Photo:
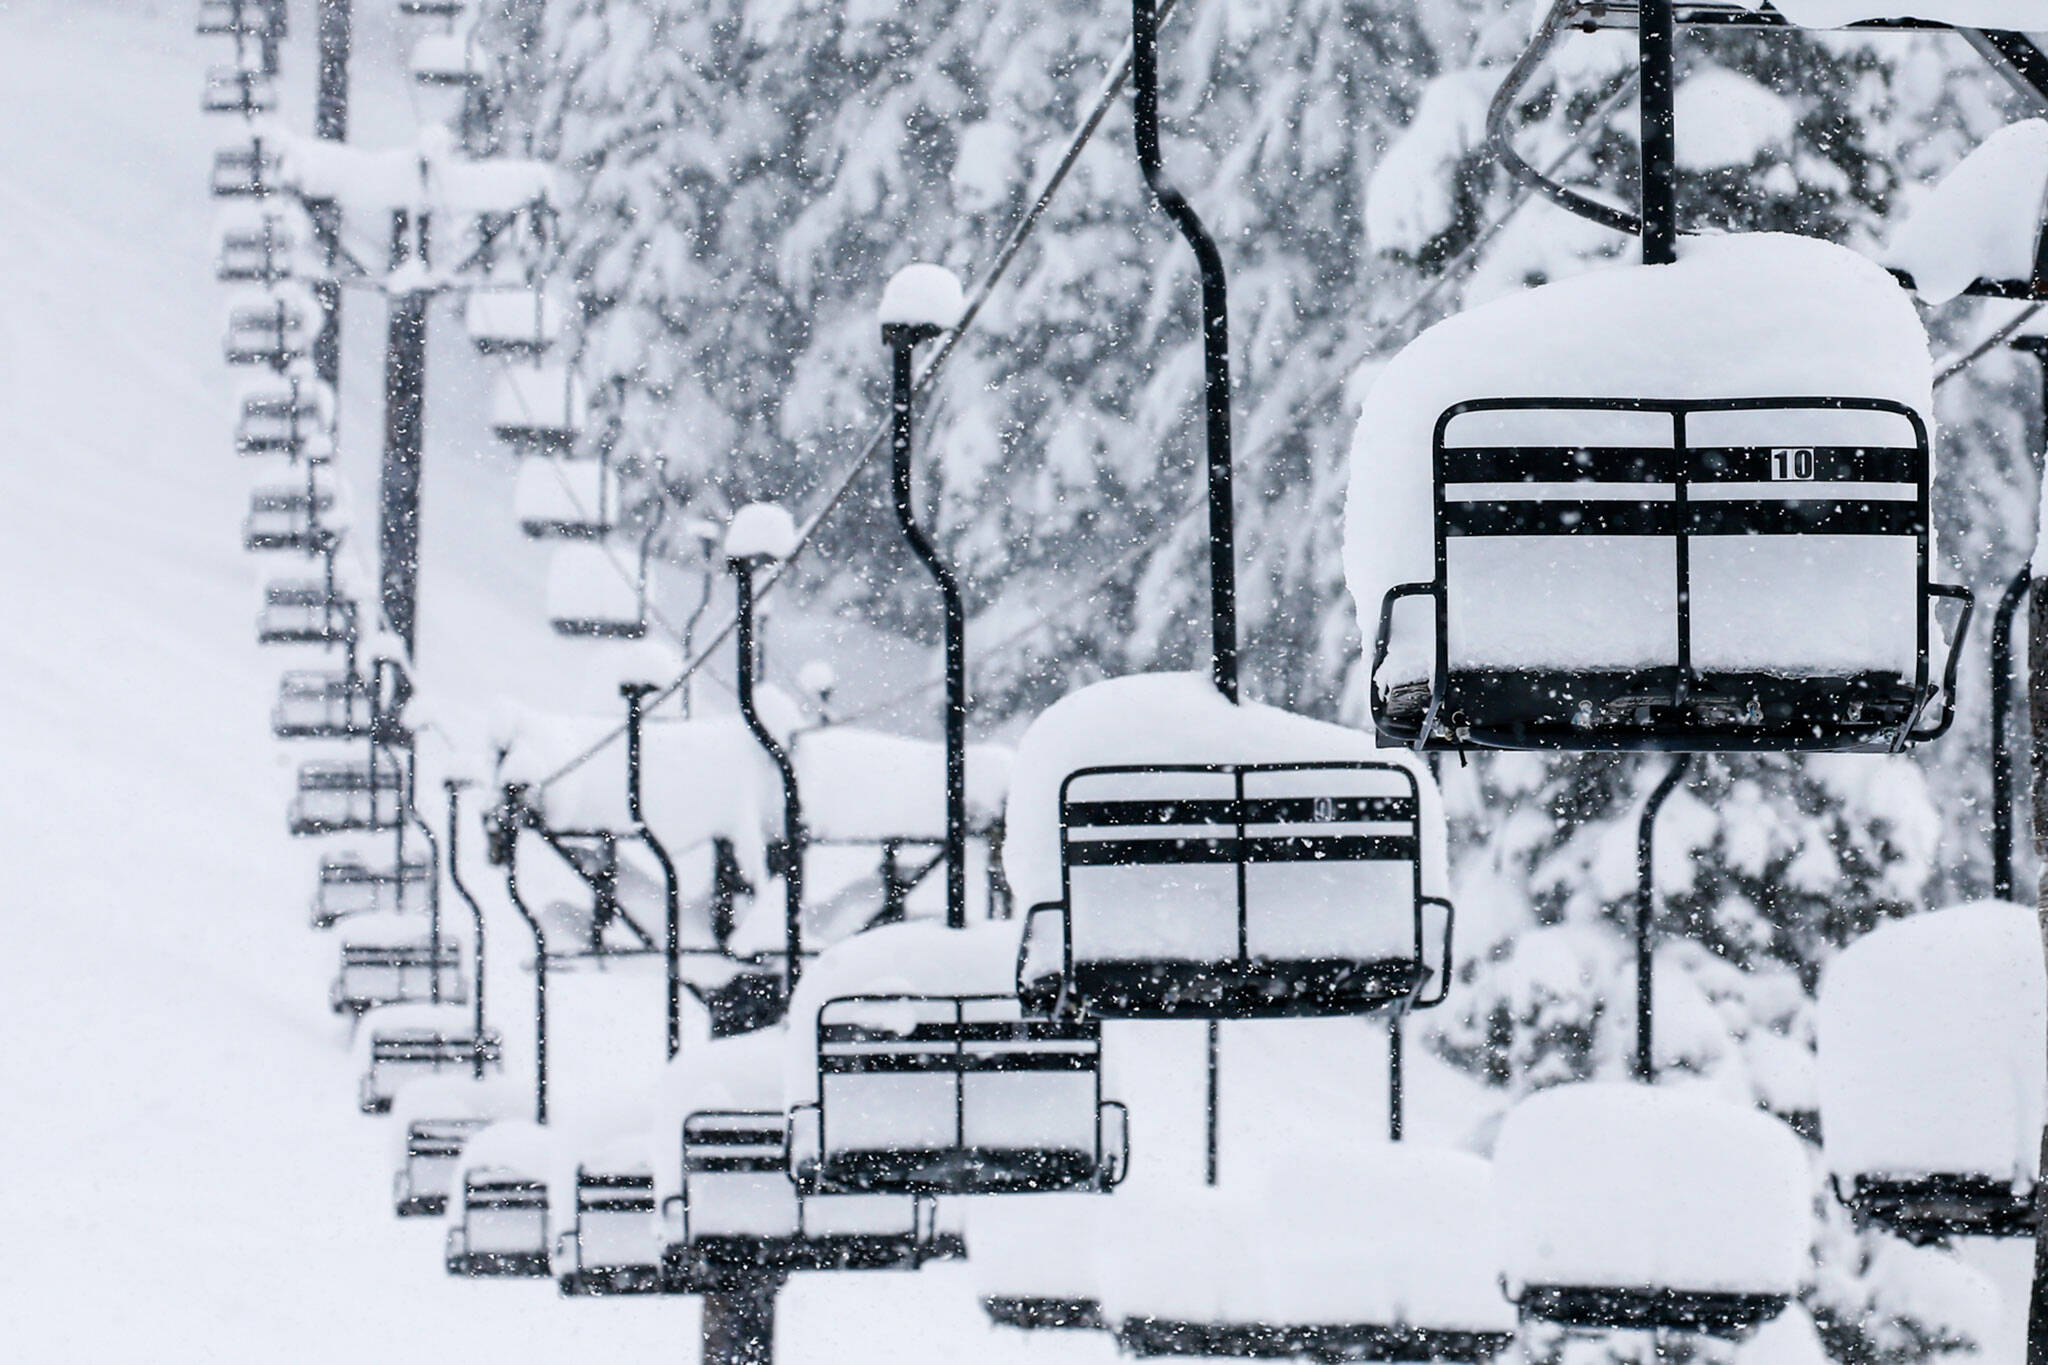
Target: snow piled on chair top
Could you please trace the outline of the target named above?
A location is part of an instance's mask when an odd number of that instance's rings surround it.
[[[1437,420],[1452,405],[1468,400],[1535,397],[1689,399],[1834,396],[1893,400],[1918,413],[1932,431],[1932,364],[1925,334],[1910,298],[1883,269],[1846,248],[1788,234],[1752,234],[1690,241],[1675,266],[1614,266],[1496,300],[1435,324],[1380,370],[1365,395],[1352,451],[1343,559],[1366,642],[1375,638],[1383,594],[1397,584],[1434,578],[1432,441]]]
[[[1501,1294],[1501,1257],[1486,1161],[1467,1153],[1415,1143],[1347,1144],[1341,1161],[1274,1157],[1259,1178],[1231,1179],[1219,1188],[1178,1188],[1118,1193],[1098,1216],[1103,1240],[1097,1258],[1102,1308],[1108,1318],[1144,1317],[1189,1323],[1292,1326],[1402,1326],[1429,1330],[1513,1333],[1515,1309]]]
[[[1948,303],[1976,281],[2028,281],[2034,276],[2043,224],[2044,197],[2048,197],[2048,120],[2031,119],[1997,130],[1919,198],[1880,256],[1882,262],[1912,275],[1916,292],[1930,304]]]
[[[787,1103],[793,1106],[818,1099],[817,1022],[820,1011],[832,1000],[850,996],[947,995],[1014,996],[1020,921],[986,921],[958,930],[930,920],[899,923],[868,930],[834,945],[806,966],[787,1015],[789,1033],[783,1055],[782,1081]],[[862,1014],[862,1022],[869,1027],[907,1030],[912,1023],[907,1011],[897,1020],[884,1004]]]
[[[1444,896],[1448,889],[1445,825],[1440,797],[1428,767],[1406,750],[1380,750],[1371,735],[1254,702],[1232,705],[1201,674],[1157,672],[1098,682],[1070,694],[1039,715],[1019,742],[1007,801],[1004,868],[1019,906],[1028,907],[1061,899],[1060,791],[1068,776],[1083,768],[1124,764],[1274,763],[1363,760],[1392,764],[1413,773],[1419,790],[1423,893]]]
[[[1494,1155],[1494,1198],[1502,1221],[1509,1292],[1519,1297],[1523,1286],[1650,1289],[1784,1295],[1796,1292],[1808,1268],[1812,1197],[1808,1161],[1800,1141],[1786,1124],[1762,1111],[1715,1098],[1702,1090],[1584,1082],[1539,1092],[1510,1111],[1501,1127]]]
[[[1822,1128],[1829,1169],[1845,1180],[1859,1174],[1909,1178],[1937,1174],[1981,1175],[2028,1183],[2038,1175],[2048,1063],[2048,981],[2035,912],[2017,905],[1983,901],[1883,923],[1841,952],[1822,973],[1816,1018]]]
[[[652,1130],[659,1140],[672,1144],[655,1164],[657,1199],[680,1193],[680,1165],[674,1158],[679,1151],[684,1121],[691,1115],[713,1111],[779,1114],[785,1110],[782,1068],[788,1033],[786,1025],[780,1024],[717,1040],[696,1036],[685,1038],[679,1053],[663,1070],[654,1095]]]

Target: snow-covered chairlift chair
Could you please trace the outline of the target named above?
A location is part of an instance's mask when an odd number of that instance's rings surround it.
[[[2048,1059],[2048,1006],[2039,927],[2033,909],[1999,903],[1981,903],[1925,913],[1879,925],[1826,964],[1820,987],[1817,1030],[1823,1144],[1834,1187],[1860,1221],[1921,1244],[1955,1236],[2032,1237]],[[1955,988],[1929,992],[1927,982],[1956,982]]]
[[[619,486],[607,458],[576,459],[544,454],[530,454],[519,459],[514,492],[515,511],[523,533],[532,538],[565,537],[602,538],[619,525]]]
[[[322,860],[311,905],[312,927],[325,929],[350,916],[401,911],[424,904],[429,871],[425,860],[408,859],[401,865],[367,861],[360,852],[350,851]]]
[[[483,355],[508,355],[534,361],[560,337],[563,321],[563,309],[538,287],[498,285],[472,290],[465,301],[464,326],[477,352]]]
[[[278,97],[274,81],[259,70],[235,66],[213,68],[208,71],[202,105],[202,112],[232,114],[251,117],[274,112]]]
[[[502,1067],[503,1041],[497,1030],[487,1029],[480,1039],[470,1010],[454,1003],[429,1005],[411,1004],[380,1007],[367,1016],[356,1047],[362,1066],[358,1087],[358,1108],[365,1114],[389,1113],[401,1087],[422,1077],[454,1076]]]
[[[281,380],[265,377],[243,389],[235,430],[236,453],[246,456],[283,455],[294,460],[304,457],[324,457],[329,453],[332,428],[332,393],[330,387],[294,370]]]
[[[251,134],[247,143],[236,143],[218,148],[213,155],[209,183],[212,195],[221,198],[265,198],[281,191],[281,160],[273,146],[267,146],[262,132]]]
[[[491,420],[495,436],[520,454],[559,453],[571,448],[584,427],[586,402],[581,378],[565,363],[509,364],[498,376],[492,394]]]
[[[230,365],[261,365],[281,372],[306,355],[312,320],[317,315],[317,305],[304,293],[285,283],[261,296],[261,301],[239,304],[230,309],[223,347],[224,360]]]
[[[446,926],[436,936],[416,915],[394,914],[353,918],[341,935],[339,970],[330,988],[330,1007],[334,1012],[361,1015],[373,1008],[421,1003],[462,1005],[470,998],[463,970],[464,943]]]
[[[574,1175],[572,1224],[557,1237],[556,1260],[567,1267],[560,1275],[560,1289],[566,1296],[662,1293],[664,1245],[658,1225],[654,1175],[645,1166],[590,1168],[579,1165]]]
[[[1430,329],[1380,374],[1361,413],[1347,516],[1347,575],[1373,648],[1372,708],[1382,736],[1418,748],[1890,751],[1944,734],[1952,715],[1954,673],[1971,603],[1967,589],[1930,582],[1931,380],[1925,335],[1909,300],[1882,270],[1843,248],[1806,239],[1757,235],[1695,242],[1678,265],[1605,269],[1489,303]],[[1944,598],[1959,604],[1955,640],[1936,674],[1934,604]]]
[[[542,1155],[549,1149],[546,1131],[530,1124],[494,1123],[469,1139],[460,1162],[459,1200],[450,1211],[451,1226],[445,1238],[444,1265],[450,1275],[467,1277],[544,1278],[552,1276],[549,1189],[546,1178],[547,1164],[499,1157],[500,1151],[517,1152],[517,1156]]]
[[[807,970],[792,1004],[788,1070],[792,1174],[801,1192],[955,1195],[1109,1190],[1121,1180],[1129,1159],[1123,1106],[1102,1097],[1100,1024],[1094,1020],[1029,1018],[1014,993],[1015,926],[995,921],[960,931],[927,922],[882,926],[833,946]]]
[[[285,551],[316,553],[327,546],[335,531],[328,518],[336,503],[333,483],[317,465],[306,476],[291,483],[261,485],[251,490],[248,514],[244,518],[242,534],[244,549],[252,552]]]
[[[294,670],[283,673],[271,714],[271,732],[279,739],[348,739],[368,737],[374,722],[373,694],[369,680],[357,674],[336,671]],[[335,881],[349,879],[350,873],[337,871]]]
[[[2035,118],[1997,130],[1952,169],[1899,226],[1880,255],[1927,302],[1940,305],[1962,295],[2048,301],[2048,120]]]
[[[1304,1152],[1258,1179],[1239,1177],[1220,1188],[1154,1188],[1139,1196],[1130,1191],[1107,1203],[1096,1256],[1102,1315],[1125,1351],[1143,1357],[1305,1358],[1326,1361],[1487,1362],[1514,1343],[1517,1315],[1501,1291],[1501,1248],[1491,1214],[1488,1163],[1469,1154],[1410,1143],[1386,1143],[1345,1150]]]
[[[1012,776],[1004,864],[1012,885],[1029,905],[1016,986],[1030,1010],[1084,1018],[1229,1019],[1355,1015],[1385,1008],[1424,1008],[1439,1002],[1449,979],[1451,907],[1437,891],[1446,885],[1442,814],[1430,774],[1411,754],[1375,750],[1365,735],[1255,704],[1232,705],[1201,677],[1175,674],[1126,677],[1086,687],[1047,710],[1022,738]]]
[[[288,808],[288,825],[292,835],[304,837],[356,831],[384,831],[396,828],[403,817],[404,774],[398,765],[392,761],[377,762],[374,756],[369,760],[318,759],[302,764],[297,774],[296,793]]]
[[[394,1211],[399,1217],[440,1217],[446,1213],[453,1178],[467,1139],[490,1122],[487,1118],[416,1119],[407,1125],[403,1163],[394,1180]]]
[[[345,643],[355,631],[356,601],[320,580],[285,580],[267,584],[255,627],[258,644],[315,644],[330,646]]]
[[[1579,1328],[1665,1328],[1738,1337],[1783,1311],[1806,1275],[1812,1208],[1807,1159],[1799,1137],[1775,1117],[1694,1092],[1635,1085],[1580,1083],[1542,1091],[1511,1110],[1501,1128],[1494,1157],[1494,1195],[1505,1240],[1507,1290],[1524,1317]]]
[[[1035,1199],[977,1201],[968,1212],[967,1234],[974,1253],[968,1264],[988,1319],[996,1325],[1031,1331],[1103,1330],[1109,1326],[1101,1307],[1097,1250],[1107,1238],[1103,1224],[1104,1202],[1081,1195],[1050,1195]]]
[[[781,1106],[788,1029],[781,1025],[686,1046],[671,1072],[674,1087],[668,1107],[681,1113],[680,1181],[661,1203],[670,1238],[664,1253],[665,1282],[673,1292],[707,1292],[752,1276],[802,1271],[915,1270],[927,1262],[964,1255],[962,1238],[940,1226],[935,1201],[927,1196],[802,1194],[790,1178],[788,1112]]]
[[[216,279],[225,283],[254,283],[269,285],[295,276],[305,249],[298,225],[278,207],[263,206],[245,218],[239,214],[222,224],[215,266]]]
[[[645,554],[640,550],[574,543],[560,545],[553,550],[547,577],[547,609],[554,630],[561,635],[619,639],[639,639],[646,634],[650,583]]]

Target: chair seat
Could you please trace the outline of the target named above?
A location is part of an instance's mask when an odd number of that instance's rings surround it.
[[[552,1273],[549,1256],[544,1250],[449,1252],[444,1263],[449,1274],[478,1278],[549,1278]]]
[[[1368,961],[1348,959],[1264,959],[1216,962],[1183,960],[1077,960],[1073,964],[1073,991],[1068,1007],[1090,1017],[1131,1019],[1294,1018],[1367,1013],[1408,999],[1419,982],[1420,971],[1414,958]],[[1026,1007],[1043,1013],[1058,997],[1058,977],[1042,977],[1023,984]]]
[[[828,1194],[944,1194],[959,1195],[1064,1191],[1101,1188],[1106,1184],[1105,1168],[1095,1152],[1073,1149],[971,1147],[880,1151],[834,1151],[797,1173],[800,1185]]]
[[[1928,699],[1898,673],[1784,675],[1759,672],[1701,674],[1679,698],[1674,668],[1580,672],[1559,670],[1453,670],[1446,680],[1433,732],[1424,747],[1654,751],[1887,752],[1895,748]],[[1419,680],[1394,685],[1385,693],[1381,721],[1388,734],[1414,742],[1432,702],[1430,683]]]
[[[2033,1191],[2015,1188],[2011,1181],[1983,1175],[1939,1175],[1912,1179],[1857,1178],[1846,1200],[1859,1226],[1881,1228],[1905,1240],[1922,1245],[1957,1236],[2012,1238],[2033,1236],[2036,1228]]]
[[[1526,1287],[1518,1303],[1523,1316],[1568,1327],[1641,1329],[1668,1328],[1726,1337],[1739,1337],[1779,1315],[1790,1301],[1786,1295],[1684,1290],[1670,1288],[1544,1285]]]
[[[1098,1300],[1087,1298],[1068,1298],[989,1296],[983,1299],[984,1310],[992,1323],[1027,1330],[1103,1330],[1106,1325]]]
[[[914,1270],[929,1261],[960,1259],[966,1255],[964,1241],[956,1234],[921,1235],[908,1229],[900,1233],[868,1233],[804,1237],[714,1235],[667,1247],[664,1254],[664,1276],[668,1292],[697,1293],[718,1289],[736,1279],[765,1273]]]

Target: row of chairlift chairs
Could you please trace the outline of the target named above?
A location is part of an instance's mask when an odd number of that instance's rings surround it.
[[[677,1181],[640,1169],[577,1168],[570,1192],[488,1155],[519,1150],[516,1129],[472,1114],[412,1118],[396,1204],[401,1214],[448,1212],[452,1272],[561,1276],[568,1292],[714,1292],[738,1279],[808,1269],[908,1267],[965,1250],[936,1201],[960,1195],[1109,1190],[1128,1170],[1120,1108],[1101,1089],[1102,1024],[1133,1019],[1229,1020],[1398,1013],[1441,1001],[1450,981],[1449,903],[1424,890],[1434,795],[1426,769],[1402,755],[1274,763],[1215,723],[1205,747],[1243,750],[1211,762],[1061,760],[1120,720],[1136,749],[1188,750],[1145,733],[1174,680],[1130,679],[1085,689],[1035,725],[1058,781],[1007,819],[1042,824],[1046,899],[1024,916],[1022,952],[1010,963],[984,946],[1009,931],[885,924],[807,959],[783,955],[784,1021],[684,1048],[673,1083],[682,1111]],[[1374,645],[1374,719],[1384,739],[1409,748],[1893,751],[1946,730],[1968,595],[1928,581],[1928,433],[1912,406],[1870,396],[1680,400],[1647,393],[1604,399],[1466,396],[1437,413],[1429,458],[1436,578],[1388,585]],[[1663,1327],[1736,1335],[1775,1315],[1798,1289],[1807,1217],[1797,1144],[1777,1121],[1649,1087],[1570,1086],[1535,1097],[1508,1117],[1494,1159],[1505,1278],[1522,1315],[1580,1327]],[[1466,613],[1491,590],[1473,541],[1556,537],[1555,572],[1598,579],[1601,538],[1670,541],[1676,565],[1712,562],[1717,537],[1901,539],[1915,640],[1904,671],[1717,667],[1686,612],[1670,660],[1588,668],[1514,667],[1461,647]],[[1823,998],[1822,1047],[1850,1060],[1823,1101],[1829,1146],[1867,1152],[1834,1173],[1860,1220],[1916,1240],[2031,1233],[2034,1171],[1887,1155],[1873,1093],[1898,1101],[1893,1074],[1855,1070],[1898,1024],[1868,1000],[1907,999],[1876,950],[1844,955],[1865,973],[1862,1010]],[[1203,1320],[1063,1295],[993,1294],[990,1312],[1019,1326],[1088,1327],[1117,1316],[1125,1343],[1145,1353],[1481,1360],[1500,1349],[1513,1325],[1498,1309],[1447,1322]],[[403,674],[381,659],[356,693],[351,628],[295,638],[352,652],[341,691],[288,677],[279,732],[356,739],[402,755]],[[418,981],[390,967],[388,999],[362,999],[373,1027],[364,1108],[404,1107],[399,1074],[490,1069],[502,1042],[482,1026],[422,1037],[374,1026],[381,1006],[419,1001]],[[435,846],[416,877],[401,833],[393,864],[332,863],[336,901],[322,919],[438,898]],[[318,832],[402,830],[417,813],[409,757],[379,780],[373,756],[367,787],[301,807]],[[572,463],[578,402],[565,368],[559,426],[526,401],[498,408],[500,431],[555,468]],[[1768,1253],[1746,1266],[1691,1265],[1644,1284],[1656,1248],[1713,1243],[1734,1217]],[[537,806],[511,790],[494,811],[491,859],[514,869],[522,829],[562,851]],[[1920,1020],[1934,1104],[1986,1100],[1937,1092],[1972,1043],[1960,1020]],[[524,516],[529,532],[599,537],[613,528],[605,470],[595,498],[570,498],[579,519]],[[1388,674],[1400,604],[1413,597],[1429,607],[1415,676]],[[1772,481],[1899,485],[1882,501],[1757,494]],[[1966,607],[1938,679],[1930,663],[1932,602],[1947,596]],[[1486,486],[1619,483],[1638,496],[1525,497]],[[1355,905],[1373,947],[1298,912],[1318,903]],[[2002,997],[2039,1029],[2039,974],[2022,972]],[[317,522],[332,509],[311,473],[300,513]],[[564,853],[602,898],[604,859]],[[569,1228],[550,1246],[550,1194],[565,1194]],[[601,848],[651,833],[644,824],[590,836]],[[1318,726],[1317,746],[1344,753],[1358,738]],[[456,873],[457,802],[451,789],[445,863]],[[285,377],[296,360],[281,343],[260,359]],[[1645,1253],[1633,1268],[1599,1252],[1614,1242]],[[1692,604],[1697,587],[1680,567],[1670,597]],[[903,994],[904,963],[926,965],[920,990]],[[597,618],[550,611],[568,635]],[[333,600],[333,536],[309,551],[325,561]],[[644,559],[632,620],[645,628]],[[1577,6],[1611,22],[1626,5]],[[1701,1132],[1719,1159],[1701,1170]]]

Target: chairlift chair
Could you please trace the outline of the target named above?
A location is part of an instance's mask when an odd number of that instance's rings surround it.
[[[306,355],[308,319],[286,299],[278,296],[260,305],[240,306],[230,310],[227,332],[223,344],[224,359],[231,365],[259,365],[282,371]]]
[[[2048,1053],[2048,993],[2033,910],[2000,902],[1931,911],[1882,924],[1832,959],[1822,977],[1817,1018],[1822,1138],[1832,1184],[1860,1226],[1878,1228],[1920,1245],[1962,1236],[2013,1238],[2034,1237]],[[1929,995],[1920,985],[1947,972],[1969,988]]]
[[[367,737],[372,731],[374,716],[373,696],[367,679],[354,673],[294,669],[282,675],[270,725],[276,738],[350,739]]]
[[[619,524],[619,486],[607,458],[575,459],[538,454],[520,457],[513,502],[523,533],[532,538],[566,537],[594,539],[609,535]]]
[[[1667,1329],[1738,1338],[1781,1313],[1805,1277],[1812,1211],[1808,1162],[1800,1139],[1776,1117],[1689,1091],[1643,1085],[1578,1083],[1539,1092],[1510,1111],[1495,1147],[1494,1192],[1506,1245],[1508,1294],[1525,1318],[1585,1329]]]
[[[493,286],[472,290],[465,303],[465,327],[479,355],[505,355],[534,360],[551,347],[562,329],[562,309],[539,288],[528,286]]]
[[[1101,1216],[1105,1208],[1116,1209],[1123,1201],[1098,1201],[1082,1196],[1049,1196],[1043,1199],[978,1201],[969,1212],[968,1236],[975,1254],[968,1261],[985,1314],[993,1324],[1025,1331],[1105,1331],[1113,1325],[1103,1312],[1096,1258],[1104,1241]]]
[[[214,68],[208,71],[202,105],[203,112],[235,114],[250,117],[273,112],[277,101],[276,89],[272,79],[260,71],[236,66]]]
[[[1765,399],[1490,399],[1456,403],[1436,421],[1433,460],[1437,578],[1393,587],[1382,602],[1374,656],[1375,679],[1385,665],[1397,605],[1413,596],[1431,604],[1434,655],[1425,678],[1374,687],[1375,720],[1383,736],[1427,751],[1478,748],[1888,752],[1942,735],[1952,719],[1954,677],[1971,602],[1967,589],[1929,582],[1929,435],[1917,412],[1881,398]],[[1854,616],[1879,592],[1886,607],[1829,665],[1802,662],[1815,646],[1773,628],[1791,597],[1814,621]],[[1937,599],[1960,602],[1963,614],[1941,675],[1939,716],[1921,724],[1936,689],[1930,665],[1930,624]],[[1591,619],[1606,627],[1585,662],[1543,663]]]
[[[259,35],[279,40],[288,35],[288,17],[284,0],[200,0],[195,32],[199,36],[236,36]]]
[[[209,183],[213,196],[223,198],[263,198],[280,191],[281,161],[275,151],[267,147],[262,136],[258,134],[252,136],[247,144],[222,147],[214,153]]]
[[[358,1109],[365,1114],[385,1114],[391,1110],[397,1090],[404,1082],[421,1076],[450,1075],[473,1070],[480,1054],[487,1068],[497,1069],[503,1065],[503,1041],[497,1030],[487,1030],[480,1042],[464,1011],[453,1006],[424,1008],[428,1015],[449,1017],[423,1023],[379,1024],[375,1013],[368,1018],[372,1028],[367,1050],[367,1064],[358,1086]],[[419,1012],[422,1006],[397,1006],[394,1011]]]
[[[549,566],[547,586],[548,613],[555,632],[564,636],[615,639],[640,639],[646,634],[650,583],[644,549],[616,551],[599,544],[570,543],[554,548]]]
[[[321,515],[332,509],[335,497],[324,481],[315,481],[310,491],[306,484],[259,487],[251,491],[249,512],[243,523],[243,547],[249,551],[296,551],[316,554],[330,543],[333,532],[321,524]]]
[[[317,644],[329,646],[345,643],[354,633],[357,606],[353,599],[319,581],[282,581],[269,584],[257,621],[256,634],[258,644]]]
[[[216,279],[229,283],[254,282],[269,285],[294,276],[299,245],[288,222],[280,213],[264,213],[258,225],[226,228],[222,231],[216,261]]]
[[[394,1209],[399,1217],[439,1217],[444,1215],[463,1148],[470,1136],[491,1121],[484,1118],[438,1118],[416,1120],[407,1126],[404,1164],[394,1177]]]
[[[579,1165],[576,1172],[574,1222],[557,1240],[556,1255],[570,1267],[559,1279],[564,1295],[658,1294],[663,1288],[662,1241],[659,1234],[653,1174],[644,1170],[595,1172]]]
[[[521,453],[560,453],[570,448],[584,427],[586,399],[580,378],[569,365],[543,363],[509,364],[495,381],[492,399],[492,427],[497,438]]]
[[[404,773],[395,761],[323,760],[308,761],[299,768],[296,794],[288,809],[288,827],[295,836],[315,836],[354,831],[383,831],[397,828],[403,818]]]
[[[674,1292],[706,1292],[750,1275],[805,1271],[914,1270],[931,1260],[957,1259],[966,1253],[959,1234],[940,1228],[935,1201],[926,1196],[804,1196],[789,1181],[788,1116],[782,1111],[705,1111],[687,1116],[682,1131],[682,1193],[669,1201],[677,1232],[664,1251],[664,1283]]]
[[[444,1259],[448,1274],[459,1276],[545,1278],[552,1274],[548,1233],[548,1197],[545,1183],[504,1169],[469,1170],[462,1179],[460,1222],[448,1230]]]
[[[437,946],[424,940],[385,944],[343,943],[339,970],[330,987],[330,1007],[334,1013],[359,1016],[373,1008],[428,1002],[462,1005],[469,998],[461,967],[461,945],[453,939],[443,939]]]
[[[419,19],[431,19],[450,23],[466,14],[470,7],[470,0],[395,0],[394,8],[401,17]]]
[[[1059,793],[1062,900],[1030,910],[1019,963],[1018,992],[1032,1010],[1097,1018],[1272,1018],[1358,1014],[1394,1006],[1426,1008],[1441,1001],[1450,976],[1450,902],[1422,893],[1419,790],[1414,773],[1394,763],[1328,762],[1303,764],[1148,764],[1083,768],[1067,777]]]
[[[295,459],[308,453],[309,445],[317,438],[324,440],[328,431],[328,405],[323,401],[324,389],[294,379],[286,386],[249,392],[243,397],[235,434],[237,452],[243,455],[283,454]]]
[[[1672,0],[1673,21],[1676,27],[1725,28],[1794,28],[1785,15],[1759,0]],[[1641,0],[1573,0],[1564,22],[1566,27],[1586,30],[1615,29],[1635,30],[1640,23]],[[1842,27],[1864,31],[1940,31],[1951,27],[1948,23],[1908,15],[1857,20]],[[1910,10],[1916,6],[1901,2],[1899,9]]]
[[[348,917],[384,913],[397,913],[423,906],[428,882],[428,867],[424,860],[406,860],[402,865],[368,863],[358,853],[348,853],[322,860],[310,911],[313,928],[325,929]]]

